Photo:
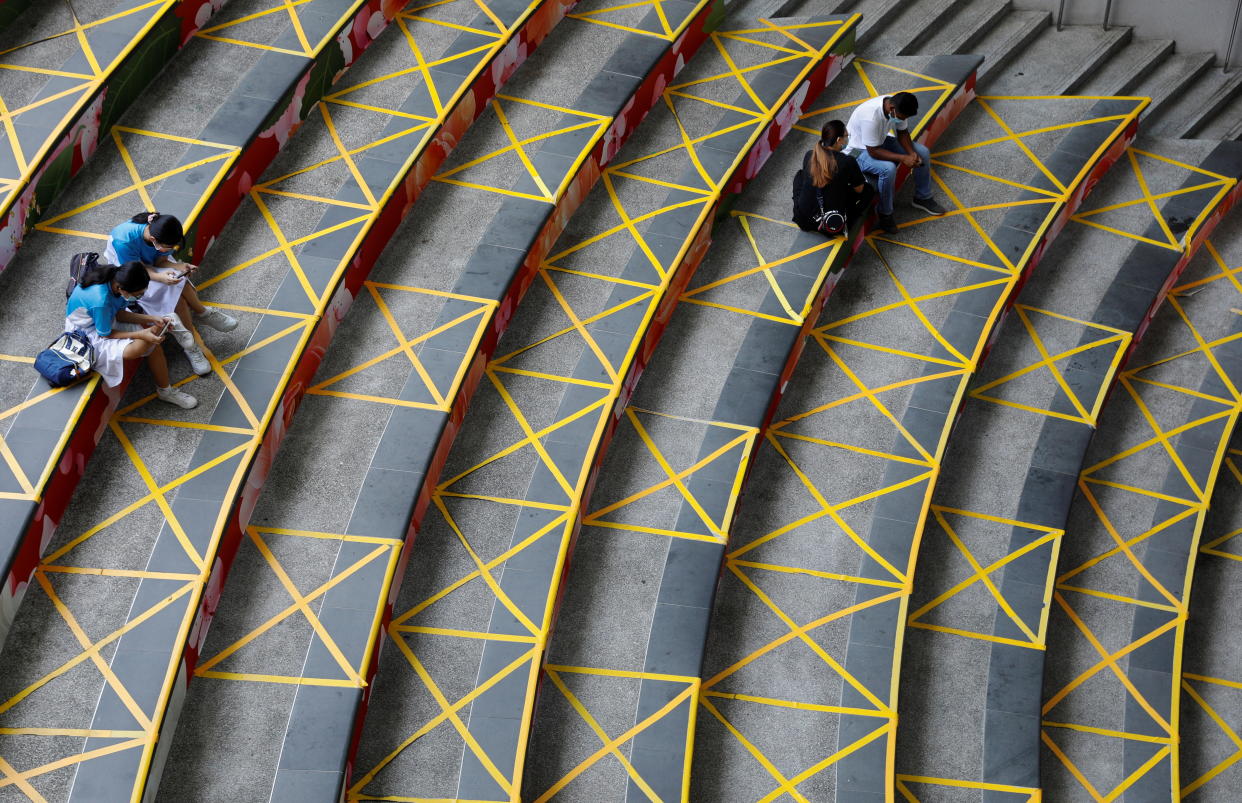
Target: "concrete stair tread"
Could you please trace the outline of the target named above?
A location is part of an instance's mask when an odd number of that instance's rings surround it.
[[[920,44],[936,33],[945,23],[946,18],[962,19],[963,15],[955,14],[968,4],[969,0],[924,0],[920,2],[907,3],[887,22],[885,26],[867,41],[863,50],[868,57],[895,55],[904,55],[915,52]]]
[[[860,52],[869,53],[866,45],[887,31],[890,24],[903,8],[912,5],[908,0],[862,0],[849,7],[849,13],[861,13],[863,17],[859,25],[856,42]]]
[[[1234,101],[1242,91],[1242,70],[1236,69],[1226,74],[1219,68],[1212,68],[1205,71],[1189,88],[1157,114],[1148,115],[1148,128],[1155,133],[1171,137],[1194,137],[1217,115],[1223,112],[1231,114],[1236,111]]]
[[[1126,95],[1166,58],[1173,52],[1175,44],[1172,40],[1135,38],[1111,57],[1102,67],[1076,90],[1079,94],[1092,95]]]
[[[974,52],[977,44],[1012,12],[1012,0],[969,0],[954,18],[955,24],[945,25],[938,31],[928,31],[926,37],[918,43],[905,48],[904,54],[920,53],[931,54],[956,54]]]
[[[1001,68],[992,69],[983,88],[988,94],[1007,95],[1048,95],[1071,94],[1105,61],[1131,39],[1131,29],[1114,27],[1107,32],[1096,26],[1069,26],[1058,32],[1053,26],[1047,26]]]
[[[1145,113],[1145,120],[1156,120],[1166,108],[1178,101],[1182,94],[1198,77],[1211,68],[1215,57],[1213,53],[1193,53],[1185,54],[1174,52],[1132,88],[1131,94],[1150,97],[1152,101]]]
[[[1021,54],[1027,46],[1049,28],[1052,18],[1051,13],[1040,11],[1014,11],[1003,19],[973,46],[972,50],[985,56],[985,61],[979,75],[979,85],[986,91],[992,79],[1001,74],[1010,61]]]

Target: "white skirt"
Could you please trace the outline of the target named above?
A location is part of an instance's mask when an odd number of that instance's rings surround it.
[[[95,351],[94,370],[99,373],[106,385],[113,387],[120,383],[124,375],[124,352],[131,339],[116,339],[103,337],[99,335],[92,322],[86,323],[69,315],[65,322],[66,331],[81,330],[86,334]],[[135,331],[144,328],[137,324],[120,322],[114,322],[113,331]]]
[[[171,285],[156,281],[151,281],[146,291],[139,302],[147,314],[158,317],[162,317],[173,313],[180,300],[187,279]],[[104,254],[104,261],[110,264],[117,264],[117,255],[110,241]],[[159,273],[176,273],[179,271],[169,268],[156,268]]]

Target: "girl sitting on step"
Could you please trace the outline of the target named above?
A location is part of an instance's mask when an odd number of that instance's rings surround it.
[[[108,386],[117,386],[123,377],[124,360],[146,357],[154,378],[158,399],[190,410],[198,404],[194,397],[171,386],[166,358],[160,345],[163,341],[165,326],[171,327],[172,318],[138,313],[126,308],[130,302],[142,299],[151,284],[147,266],[132,260],[120,266],[98,263],[84,274],[70,296],[66,306],[66,330],[83,330],[95,350],[94,368]]]
[[[113,228],[103,259],[115,265],[135,261],[148,265],[150,285],[142,301],[143,310],[159,318],[171,317],[173,321],[169,331],[185,352],[195,373],[205,375],[211,373],[211,366],[195,339],[194,323],[204,324],[220,331],[230,331],[237,326],[238,320],[218,309],[208,308],[199,300],[195,287],[186,277],[198,269],[196,265],[176,261],[172,254],[184,237],[182,223],[173,215],[143,212]]]
[[[856,159],[841,152],[848,144],[846,125],[841,120],[830,120],[823,126],[820,138],[812,149],[804,156],[802,169],[795,178],[794,207],[793,221],[805,231],[818,231],[816,218],[825,210],[838,210],[846,216],[851,227],[866,214],[874,196],[874,190],[866,181]]]

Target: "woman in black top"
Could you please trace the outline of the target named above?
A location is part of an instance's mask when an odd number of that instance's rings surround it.
[[[855,159],[840,152],[849,143],[845,124],[839,120],[830,120],[823,126],[820,139],[803,159],[803,169],[795,176],[793,221],[803,230],[818,231],[816,219],[823,211],[836,210],[846,215],[852,227],[867,211],[875,192],[866,181]],[[819,202],[822,195],[822,210]]]

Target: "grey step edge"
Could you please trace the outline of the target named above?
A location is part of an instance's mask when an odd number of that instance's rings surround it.
[[[1176,43],[1172,40],[1136,39],[1116,54],[1088,81],[1080,88],[1083,94],[1104,96],[1127,95],[1149,74],[1156,69],[1173,53]]]
[[[1054,94],[1075,94],[1097,74],[1113,56],[1125,48],[1131,41],[1133,37],[1133,29],[1126,27],[1114,27],[1108,32],[1108,36],[1103,46],[1096,50],[1092,57],[1078,68],[1058,89]]]
[[[1184,90],[1212,66],[1215,57],[1213,53],[1175,54],[1157,70],[1171,74],[1166,76],[1163,82],[1155,86],[1138,88],[1139,93],[1150,96],[1152,101],[1142,118],[1143,123],[1154,120],[1179,99]]]
[[[997,42],[997,48],[992,53],[985,53],[986,59],[979,72],[978,83],[983,84],[1011,61],[1051,24],[1052,16],[1050,12],[1024,11],[1017,11],[1008,18],[1014,22],[1009,33]]]

